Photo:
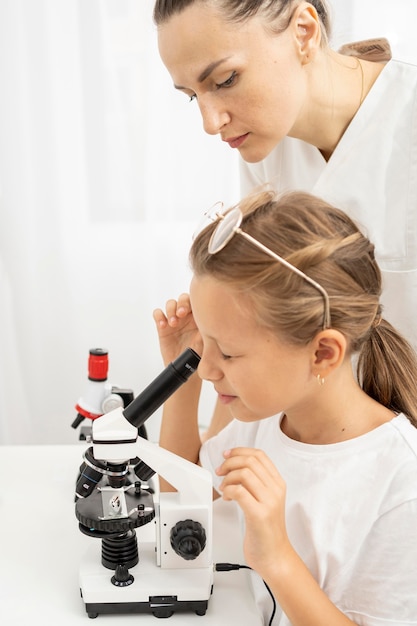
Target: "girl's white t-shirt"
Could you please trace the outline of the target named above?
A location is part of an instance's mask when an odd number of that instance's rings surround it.
[[[212,472],[215,487],[220,484],[214,470],[223,462],[222,451],[238,446],[260,448],[271,458],[287,484],[286,517],[288,534],[293,546],[327,595],[338,608],[360,626],[409,626],[417,623],[417,431],[402,414],[387,423],[360,437],[331,445],[313,445],[300,443],[289,438],[281,431],[279,415],[248,424],[234,420],[222,431],[203,445],[200,456],[201,464]],[[271,601],[261,581],[256,581],[255,592],[267,625],[272,608]],[[290,623],[278,607],[274,625],[286,626]],[[300,588],[300,599],[304,591]]]

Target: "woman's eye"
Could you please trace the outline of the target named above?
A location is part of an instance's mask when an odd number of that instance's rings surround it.
[[[223,353],[221,353],[221,356],[223,360],[228,360],[232,358],[231,356]]]
[[[218,84],[216,83],[217,90],[218,89],[231,87],[234,83],[237,76],[237,74],[234,70],[231,75],[227,80],[222,83]]]
[[[196,94],[192,94],[194,95],[189,96],[189,102],[190,102],[194,101],[197,97]]]

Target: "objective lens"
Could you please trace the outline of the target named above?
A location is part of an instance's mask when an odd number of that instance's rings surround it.
[[[145,463],[141,460],[139,460],[139,461],[134,467],[134,472],[139,479],[140,480],[144,482],[150,481],[149,480],[155,473],[156,472]]]
[[[89,447],[84,455],[84,461],[80,468],[80,474],[77,480],[76,487],[76,498],[85,498],[89,496],[103,477],[106,476],[111,487],[118,488],[122,487],[125,483],[128,470],[128,463],[116,464],[107,463],[106,461],[100,461],[95,459],[93,453],[93,448]]]
[[[89,496],[97,484],[101,479],[103,477],[103,473],[92,467],[84,462],[80,468],[80,474],[76,484],[76,497],[81,498],[85,498]]]

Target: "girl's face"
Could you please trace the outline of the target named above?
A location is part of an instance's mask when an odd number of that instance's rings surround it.
[[[281,411],[304,414],[311,402],[312,396],[317,387],[316,380],[311,370],[311,346],[295,346],[284,342],[271,332],[259,326],[251,314],[245,297],[210,276],[193,277],[190,292],[193,314],[204,344],[202,355],[198,370],[200,377],[212,382],[221,402],[228,406],[234,418],[247,422],[258,420],[277,414]]]
[[[275,35],[268,32],[260,17],[253,17],[243,23],[227,22],[211,7],[199,2],[191,5],[179,14],[174,15],[167,23],[159,27],[158,36],[160,55],[172,78],[175,86],[199,106],[205,131],[210,134],[218,134],[248,162],[257,162],[269,154],[280,140],[291,133],[305,100],[306,86],[305,74],[297,52],[296,26],[291,26],[283,33]]]

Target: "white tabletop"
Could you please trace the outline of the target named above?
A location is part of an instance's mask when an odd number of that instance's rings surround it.
[[[88,618],[79,589],[79,565],[83,554],[96,539],[86,537],[79,530],[74,510],[74,486],[86,444],[76,443],[64,446],[0,446],[0,467],[2,486],[0,490],[0,613],[2,623],[16,626],[59,623],[60,626],[88,624]],[[254,603],[247,570],[215,572],[213,593],[205,616],[198,616],[194,613],[177,613],[163,622],[169,626],[183,625],[224,626],[237,623],[241,626],[260,626],[262,622]],[[214,503],[214,562],[243,563],[241,545],[242,541],[234,505],[220,500]],[[96,626],[139,624],[158,626],[159,619],[149,614],[130,615],[98,615]]]

